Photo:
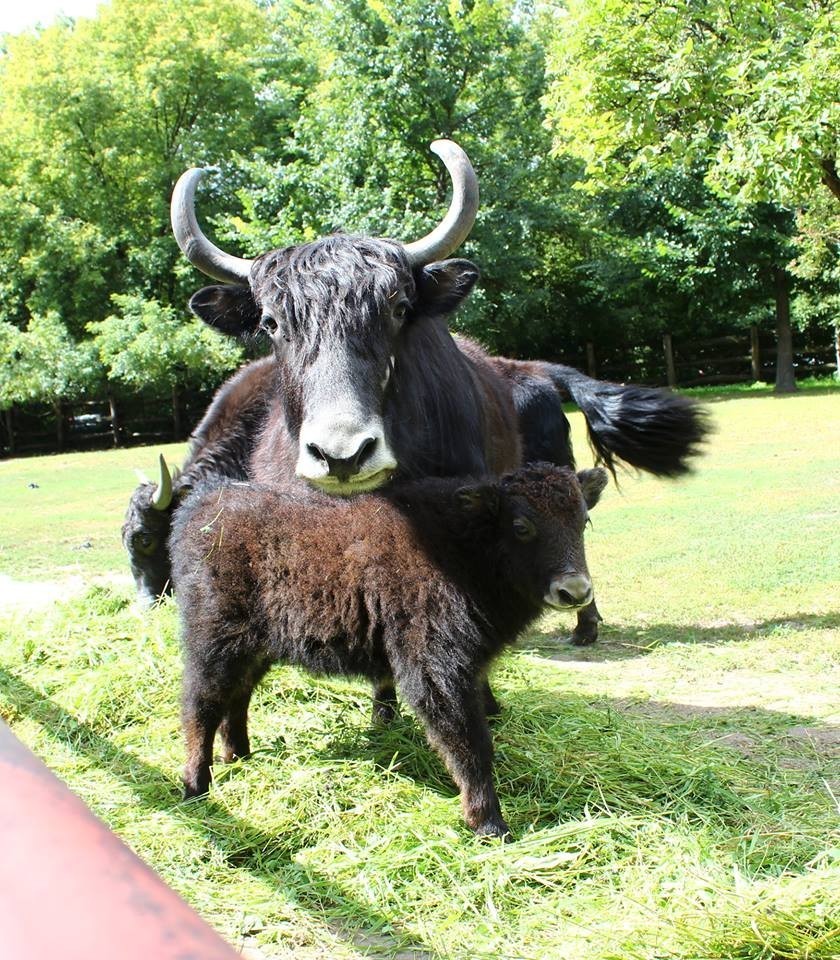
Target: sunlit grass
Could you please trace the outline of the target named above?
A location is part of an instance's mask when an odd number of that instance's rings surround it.
[[[369,692],[361,682],[313,680],[295,669],[275,669],[259,692],[252,710],[254,758],[218,769],[209,801],[180,803],[179,661],[174,603],[143,614],[132,608],[129,582],[99,587],[43,612],[10,611],[0,623],[0,715],[125,839],[230,940],[281,957],[667,958],[834,958],[840,955],[840,758],[840,395],[828,392],[782,399],[760,396],[709,403],[717,431],[696,474],[678,485],[628,476],[594,510],[588,557],[605,621],[599,645],[577,650],[557,640],[572,628],[567,618],[549,615],[500,663],[493,682],[505,710],[494,726],[499,794],[517,841],[505,846],[475,840],[462,824],[456,790],[407,712],[387,730],[369,728]],[[129,466],[151,467],[153,450],[0,463],[0,573],[60,580],[70,567],[87,580],[124,569],[118,533],[125,502],[135,482]],[[63,517],[56,527],[26,506],[44,490]],[[574,418],[580,464],[587,460],[579,417]],[[81,536],[94,542],[77,557],[69,548]]]

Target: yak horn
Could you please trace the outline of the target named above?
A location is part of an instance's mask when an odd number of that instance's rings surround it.
[[[424,238],[403,245],[413,267],[422,266],[447,257],[463,243],[475,222],[479,199],[478,181],[474,170],[465,152],[451,140],[440,139],[433,142],[430,146],[431,151],[441,158],[452,179],[453,193],[451,204],[442,222]]]
[[[159,484],[151,502],[152,507],[157,510],[162,511],[168,509],[172,501],[172,478],[163,454],[159,454],[160,475]]]
[[[449,209],[441,223],[428,234],[419,240],[403,244],[411,266],[419,267],[447,257],[464,242],[475,222],[479,199],[478,181],[474,170],[465,152],[453,141],[442,139],[433,142],[429,148],[441,158],[452,179],[453,194]],[[198,269],[214,279],[230,283],[247,283],[254,261],[227,254],[208,240],[199,227],[195,214],[195,189],[205,170],[201,168],[189,168],[179,179],[172,194],[171,207],[171,222],[176,241],[187,259]]]
[[[177,243],[189,262],[203,273],[214,279],[228,283],[246,284],[254,261],[227,254],[208,240],[199,227],[195,214],[195,189],[205,170],[201,168],[189,168],[179,179],[173,191],[171,202],[171,224]]]

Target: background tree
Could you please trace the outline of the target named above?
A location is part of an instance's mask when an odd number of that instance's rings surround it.
[[[216,333],[197,319],[184,320],[173,307],[133,294],[115,295],[111,298],[117,311],[102,320],[88,324],[88,331],[93,334],[92,344],[110,380],[140,390],[154,384],[159,394],[163,384],[168,386],[172,404],[174,437],[179,440],[184,434],[181,424],[179,394],[184,387],[189,386],[206,389],[215,385],[242,362],[244,352],[236,341]]]
[[[421,236],[439,219],[447,201],[448,176],[427,147],[437,137],[453,138],[466,149],[476,168],[483,193],[478,221],[462,252],[482,267],[482,283],[455,322],[494,349],[510,353],[554,356],[588,292],[580,274],[581,252],[570,238],[578,228],[569,200],[572,178],[563,162],[552,159],[540,98],[545,91],[544,52],[535,31],[530,30],[529,6],[509,0],[478,0],[452,3],[441,0],[352,0],[319,4],[305,1],[276,7],[281,32],[316,73],[303,98],[289,148],[276,163],[243,161],[243,216],[230,219],[226,239],[240,242],[248,254],[319,236],[337,229],[405,239]]]
[[[65,428],[63,404],[82,397],[103,384],[103,370],[95,351],[90,343],[79,343],[71,336],[58,314],[52,311],[42,315],[32,315],[25,332],[4,321],[0,334],[0,348],[7,371],[0,381],[0,403],[8,409],[14,404],[31,402],[49,404],[55,414],[57,447],[60,451],[64,445]]]
[[[833,3],[799,1],[779,6],[755,0],[736,6],[716,0],[698,5],[685,0],[669,5],[624,0],[572,1],[567,8],[553,8],[551,66],[552,80],[547,102],[557,150],[568,150],[586,161],[588,174],[597,182],[629,183],[649,169],[700,168],[709,187],[736,202],[768,202],[779,210],[772,219],[789,223],[788,209],[807,205],[833,168],[837,144],[840,95],[836,18],[831,17]],[[778,340],[777,391],[794,389],[789,316],[792,278],[782,257],[771,268]],[[784,232],[772,246],[784,250]]]
[[[115,0],[101,7],[95,19],[63,22],[42,32],[8,38],[0,69],[0,164],[3,185],[0,204],[12,227],[3,239],[3,307],[6,318],[19,323],[29,309],[59,311],[73,334],[82,334],[86,324],[109,313],[109,293],[131,291],[182,304],[187,294],[168,224],[168,202],[175,179],[189,164],[225,163],[237,152],[254,153],[274,131],[283,109],[280,99],[265,92],[265,75],[275,62],[267,51],[269,28],[265,14],[250,0],[196,0],[176,5],[164,0]]]

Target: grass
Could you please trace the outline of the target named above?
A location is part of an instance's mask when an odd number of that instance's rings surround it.
[[[627,475],[594,511],[587,551],[605,621],[598,645],[580,650],[559,642],[572,623],[550,614],[498,665],[493,684],[506,708],[494,728],[499,793],[517,842],[504,846],[475,839],[462,824],[454,788],[410,715],[383,731],[369,728],[369,691],[359,682],[313,680],[293,669],[274,669],[252,707],[254,758],[218,769],[209,801],[179,802],[178,649],[174,603],[143,614],[134,609],[119,544],[120,517],[134,481],[129,466],[151,466],[155,452],[136,450],[0,463],[0,571],[18,578],[48,580],[81,577],[87,591],[43,610],[9,609],[0,618],[0,714],[123,838],[232,942],[271,957],[566,958],[577,960],[769,960],[840,957],[840,522],[840,394],[823,391],[787,397],[737,396],[708,403],[717,431],[696,474],[678,485]],[[583,464],[586,447],[575,415],[576,448]]]

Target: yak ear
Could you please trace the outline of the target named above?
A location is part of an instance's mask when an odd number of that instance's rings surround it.
[[[455,495],[462,507],[469,513],[473,514],[486,513],[494,516],[498,515],[500,504],[500,491],[498,485],[485,483],[467,485],[457,489]]]
[[[450,259],[432,263],[424,267],[418,272],[417,281],[419,298],[422,304],[433,313],[446,314],[456,309],[472,290],[480,275],[477,267],[471,262],[465,259]]]
[[[259,321],[259,311],[248,287],[243,285],[213,285],[201,289],[190,298],[189,307],[192,312],[211,327],[225,334],[236,335],[256,332]]]
[[[607,485],[608,481],[608,476],[606,471],[601,467],[597,468],[582,470],[577,473],[577,478],[580,485],[583,496],[588,509],[592,509],[599,501],[601,493]]]

